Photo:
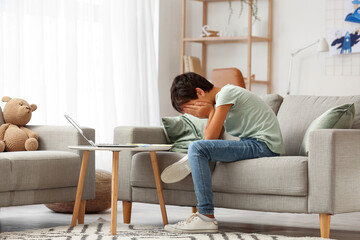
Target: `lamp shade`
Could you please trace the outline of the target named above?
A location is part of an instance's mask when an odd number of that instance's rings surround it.
[[[317,51],[320,52],[328,52],[329,50],[329,45],[326,39],[324,38],[323,38],[319,39],[319,41]]]

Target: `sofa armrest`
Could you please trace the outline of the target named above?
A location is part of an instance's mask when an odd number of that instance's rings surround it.
[[[90,145],[80,134],[73,126],[61,126],[39,125],[27,125],[26,127],[38,134],[39,138],[39,146],[38,150],[66,151],[77,153],[82,160],[83,151],[72,150],[68,148],[68,146],[85,145]],[[86,175],[85,176],[85,185],[83,193],[83,199],[95,199],[95,155],[94,151],[90,151],[89,156]],[[91,140],[95,141],[95,130],[91,128],[82,127],[83,132],[86,137]]]
[[[162,127],[141,127],[123,126],[119,126],[114,129],[114,143],[118,144],[133,143],[163,144],[168,143],[165,133]],[[124,151],[120,153],[119,169],[118,194],[118,200],[131,201],[132,199],[132,194],[130,182],[131,163],[132,157],[136,152],[130,151]]]
[[[310,142],[308,170],[309,186],[309,201],[308,205],[309,213],[323,213],[332,214],[349,212],[360,211],[360,203],[359,205],[360,193],[360,129],[323,129],[321,130],[316,130],[310,133]]]

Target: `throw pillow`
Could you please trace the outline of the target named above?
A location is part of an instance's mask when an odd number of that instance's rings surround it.
[[[163,117],[162,120],[164,130],[169,142],[173,144],[173,146],[169,151],[182,152],[187,152],[188,146],[192,141],[199,140],[203,139],[203,133],[208,119],[200,119],[188,114],[183,114],[185,115],[174,117]]]
[[[355,113],[355,109],[354,104],[345,104],[340,106],[332,108],[325,112],[320,116],[313,121],[307,129],[305,133],[299,154],[302,156],[308,156],[309,146],[309,135],[311,131],[318,129],[347,129],[352,127],[353,122]]]

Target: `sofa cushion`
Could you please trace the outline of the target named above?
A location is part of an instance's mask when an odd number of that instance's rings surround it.
[[[154,176],[149,153],[138,153],[133,156],[132,163],[130,182],[132,187],[137,187],[154,188],[156,187],[155,183]],[[159,170],[160,173],[168,166],[174,163],[182,158],[185,154],[181,153],[167,152],[157,152],[156,155],[158,160]],[[184,190],[193,191],[194,190],[191,174],[181,181],[177,183],[168,184],[162,183],[163,189],[180,190]],[[215,163],[211,163],[210,166],[211,172],[215,168]]]
[[[308,156],[309,147],[309,142],[310,132],[320,129],[348,129],[352,127],[354,118],[355,112],[354,104],[346,104],[330,109],[321,115],[312,122],[306,131],[303,139],[299,155],[304,156]]]
[[[1,174],[8,174],[7,186],[0,185],[0,191],[32,190],[47,189],[63,187],[70,187],[77,186],[81,163],[80,156],[74,153],[63,151],[23,151],[19,152],[7,152],[1,153],[1,157],[5,159],[4,163],[6,168],[0,168]]]
[[[360,129],[360,96],[327,97],[323,96],[295,96],[292,95],[285,97],[277,115],[281,130],[284,142],[286,155],[298,155],[303,138],[307,129],[311,123],[313,121],[322,114],[329,109],[343,104],[354,103],[355,109],[355,114],[354,118],[353,129]]]
[[[231,193],[263,194],[297,196],[306,196],[308,191],[307,172],[307,157],[267,157],[263,158],[260,158],[229,163],[224,163],[218,162],[212,176],[213,192]]]
[[[260,96],[263,101],[268,105],[270,106],[273,111],[275,111],[274,112],[276,116],[278,112],[281,105],[283,101],[283,97],[277,94],[266,94],[268,95],[264,95]]]

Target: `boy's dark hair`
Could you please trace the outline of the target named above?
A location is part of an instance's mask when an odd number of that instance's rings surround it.
[[[208,92],[213,89],[214,85],[205,78],[197,74],[192,72],[188,72],[177,76],[173,81],[170,91],[171,93],[171,99],[172,105],[179,113],[184,112],[180,106],[190,101],[198,98],[196,88],[199,88],[206,92]]]

